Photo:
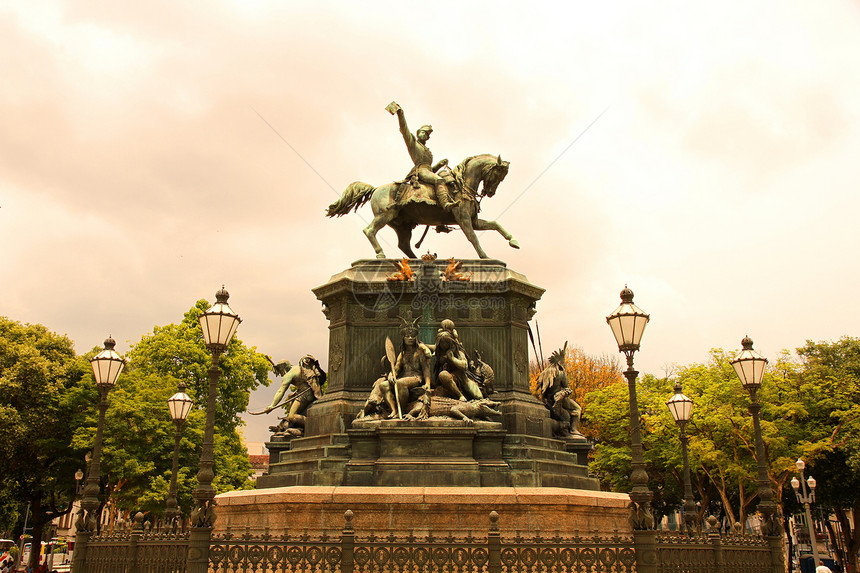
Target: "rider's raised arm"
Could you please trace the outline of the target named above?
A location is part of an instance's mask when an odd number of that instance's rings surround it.
[[[401,133],[408,147],[410,148],[413,146],[415,139],[414,135],[410,132],[405,119],[405,115],[402,109],[398,107],[396,114],[398,119],[399,127]]]

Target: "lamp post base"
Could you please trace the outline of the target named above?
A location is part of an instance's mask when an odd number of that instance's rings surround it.
[[[207,573],[209,562],[209,550],[212,528],[210,527],[192,527],[189,532],[189,537],[188,552],[186,562],[186,573]]]

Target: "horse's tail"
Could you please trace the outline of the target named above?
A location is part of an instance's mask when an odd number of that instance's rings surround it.
[[[352,210],[357,210],[362,206],[370,199],[375,187],[366,183],[357,181],[350,184],[346,189],[338,200],[330,205],[326,210],[326,216],[329,217],[341,216],[347,214]]]

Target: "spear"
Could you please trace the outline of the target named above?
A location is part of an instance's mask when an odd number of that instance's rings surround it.
[[[395,349],[390,337],[386,337],[385,345],[387,358],[392,369],[392,374],[394,390],[395,400],[397,404],[397,410],[398,418],[402,418],[401,406],[399,400],[395,369],[396,359]]]

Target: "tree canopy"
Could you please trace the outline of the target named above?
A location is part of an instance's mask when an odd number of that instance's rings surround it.
[[[798,359],[785,351],[769,364],[758,396],[761,407],[761,423],[769,481],[778,502],[791,504],[794,497],[789,482],[797,473],[795,461],[802,456],[818,480],[818,499],[834,511],[842,525],[846,553],[856,555],[860,533],[849,517],[860,515],[860,422],[860,339],[844,338],[837,342],[808,343],[797,351]],[[693,414],[687,428],[692,485],[700,504],[700,519],[711,513],[719,515],[728,526],[745,523],[747,516],[755,511],[758,500],[755,445],[752,420],[747,408],[751,399],[734,374],[728,352],[713,349],[708,363],[682,366],[672,378],[645,375],[636,382],[647,471],[657,514],[667,514],[682,505],[682,459],[678,428],[665,404],[672,395],[675,382],[680,382],[684,393],[694,400]],[[619,381],[589,392],[584,399],[590,405],[587,423],[596,443],[590,469],[598,475],[605,487],[618,491],[629,491],[630,452],[627,384]]]
[[[161,515],[168,494],[175,430],[175,425],[168,414],[167,401],[182,381],[194,404],[182,431],[178,480],[179,507],[187,514],[193,502],[191,492],[196,485],[196,477],[205,423],[205,407],[208,390],[208,371],[212,358],[205,345],[198,317],[210,306],[206,300],[200,300],[186,313],[180,323],[156,327],[129,350],[126,356],[128,364],[116,388],[109,396],[110,405],[107,413],[102,468],[102,482],[111,511],[126,513],[139,510]],[[249,486],[250,464],[238,429],[244,424],[238,415],[246,409],[251,389],[268,384],[268,362],[265,356],[248,347],[236,335],[221,358],[216,415],[215,465],[216,478],[213,485],[218,493]],[[97,419],[94,408],[75,434],[75,445],[92,444]],[[94,400],[97,392],[93,382],[87,389]]]
[[[847,564],[849,573],[855,573],[859,570],[857,561],[860,548],[860,338],[845,337],[835,342],[809,342],[797,350],[805,366],[798,382],[807,390],[817,389],[811,397],[808,415],[811,424],[819,428],[827,436],[819,441],[804,440],[802,444],[806,460],[809,464],[807,474],[815,476],[818,482],[817,503],[833,511],[840,525],[842,544],[836,543],[836,533],[831,526],[828,530],[834,545],[842,548],[840,558]]]
[[[74,471],[85,468],[85,454],[92,449],[97,422],[98,392],[88,360],[101,349],[96,347],[81,357],[76,355],[72,342],[40,325],[22,324],[0,316],[0,463],[4,469],[0,474],[0,530],[11,530],[22,517],[24,503],[30,502],[34,542],[40,542],[44,525],[70,510],[75,492]],[[201,299],[186,313],[180,323],[155,327],[127,352],[128,365],[109,394],[101,464],[102,503],[114,514],[141,510],[156,516],[164,511],[170,477],[175,426],[168,413],[166,400],[182,381],[195,404],[182,430],[178,479],[179,505],[186,513],[190,510],[203,437],[211,356],[204,343],[198,319],[210,304]],[[218,493],[250,486],[251,468],[239,429],[243,423],[238,416],[247,408],[250,392],[260,385],[268,385],[268,359],[235,337],[221,357],[216,419],[214,487]]]
[[[0,518],[7,521],[0,526],[8,529],[23,511],[23,506],[14,507],[15,502],[29,503],[34,537],[37,543],[41,540],[43,528],[53,519],[70,511],[75,489],[74,473],[83,463],[83,449],[70,448],[73,430],[81,419],[81,412],[91,407],[76,389],[89,369],[85,359],[76,356],[71,339],[51,332],[42,325],[23,324],[0,316],[0,445],[0,483],[5,494],[0,501],[4,506]]]

